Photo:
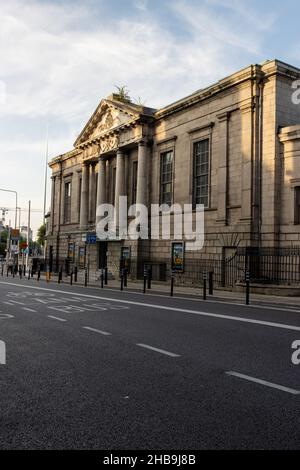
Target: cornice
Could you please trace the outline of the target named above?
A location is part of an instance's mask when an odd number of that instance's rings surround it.
[[[156,119],[161,119],[169,115],[174,113],[185,109],[202,101],[206,100],[223,92],[243,83],[248,80],[260,80],[262,76],[261,69],[260,65],[252,65],[232,75],[221,80],[215,84],[204,89],[198,91],[191,95],[168,106],[157,111],[155,114]]]
[[[298,125],[282,128],[278,134],[278,137],[281,143],[284,143],[290,141],[296,140],[300,140],[300,124]]]

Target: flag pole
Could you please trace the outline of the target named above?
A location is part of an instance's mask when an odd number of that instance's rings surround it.
[[[47,187],[48,167],[48,149],[49,131],[49,127],[47,123],[46,136],[46,142],[45,161],[45,169],[44,188],[44,198],[43,217],[43,224],[45,224],[46,209],[47,191]]]

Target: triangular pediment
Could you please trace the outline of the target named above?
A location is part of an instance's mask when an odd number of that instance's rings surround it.
[[[123,125],[133,121],[139,117],[143,110],[143,108],[132,104],[119,102],[116,100],[105,99],[100,102],[98,107],[78,137],[74,145],[76,147],[83,143],[94,139],[100,137],[106,133]]]

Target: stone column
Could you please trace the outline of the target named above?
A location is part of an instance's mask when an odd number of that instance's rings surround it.
[[[99,163],[97,189],[97,196],[96,213],[97,211],[97,207],[102,204],[104,204],[107,202],[106,193],[106,160],[100,157],[99,158]],[[96,222],[98,222],[100,218],[96,217]]]
[[[147,205],[147,149],[147,145],[144,141],[140,141],[138,147],[138,157],[137,180],[137,185],[136,204],[142,204]]]
[[[118,217],[119,213],[119,197],[125,195],[125,156],[123,152],[119,150],[118,149],[117,154],[116,163],[117,161],[116,170],[115,194],[115,211],[116,217],[115,221],[116,223],[116,227],[118,227],[118,223],[119,221]]]
[[[230,113],[226,112],[217,116],[219,123],[219,141],[218,164],[218,187],[217,185],[218,193],[218,209],[217,222],[223,225],[227,225],[227,215],[228,193],[229,190],[228,185],[228,125]]]
[[[241,145],[242,149],[242,159],[241,182],[241,220],[245,222],[250,222],[252,217],[252,167],[253,161],[253,127],[252,116],[253,112],[252,103],[250,100],[241,109],[241,125],[242,129],[241,131],[242,141]]]
[[[55,220],[54,218],[56,210],[55,200],[56,188],[56,176],[52,176],[51,178],[52,182],[51,197],[51,224],[49,228],[49,232],[53,235],[55,226]]]
[[[91,223],[95,221],[95,208],[96,190],[95,169],[95,162],[90,165],[89,186],[89,220]]]
[[[83,163],[82,170],[82,175],[81,196],[80,217],[80,225],[81,229],[86,228],[88,224],[88,213],[89,191],[89,166],[87,163]]]

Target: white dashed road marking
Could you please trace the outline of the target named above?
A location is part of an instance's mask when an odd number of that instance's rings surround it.
[[[138,343],[137,346],[147,349],[172,357],[182,357],[179,355],[162,349],[156,348],[146,344]]]
[[[82,328],[93,332],[95,332],[105,336],[111,336],[111,333],[104,331],[93,328],[87,326]]]
[[[263,385],[269,387],[276,389],[295,395],[299,395],[300,391],[287,387],[273,383],[260,379],[256,378],[236,372],[230,371],[229,371],[225,374],[236,377]]]
[[[68,320],[61,318],[55,316],[49,315],[48,314],[48,318],[50,318],[58,321],[65,322]]]
[[[23,310],[35,313],[37,313],[37,311],[33,309],[25,307],[23,307]]]

